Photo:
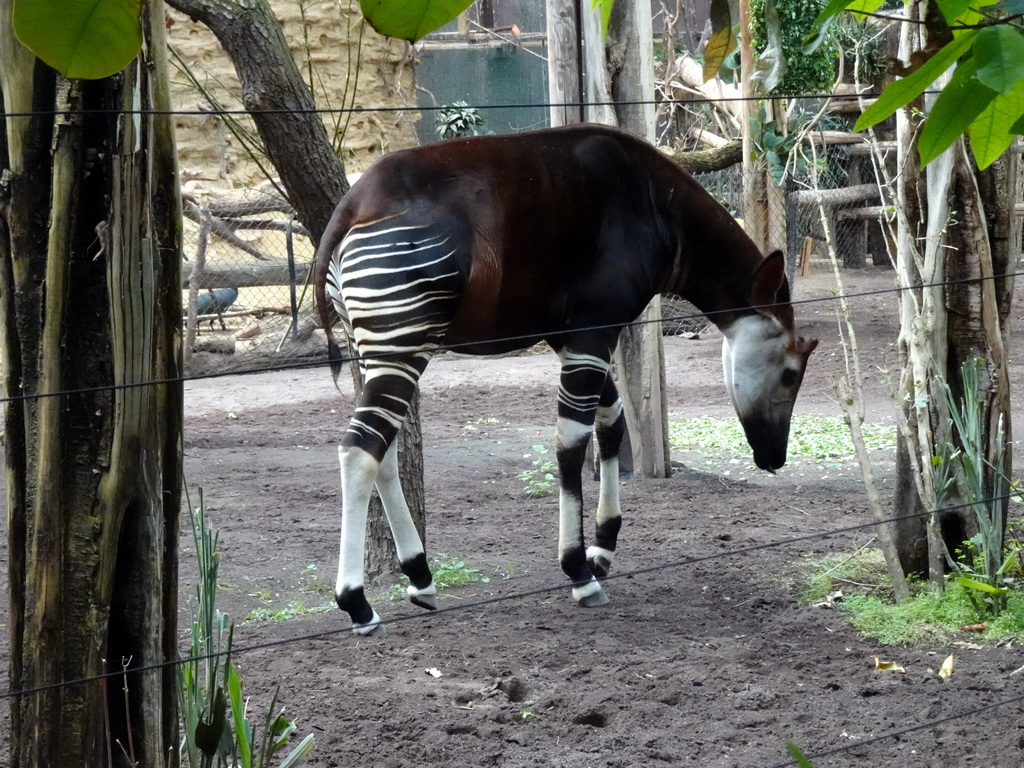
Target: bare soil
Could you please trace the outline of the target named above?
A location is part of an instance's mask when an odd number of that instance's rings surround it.
[[[630,480],[622,485],[624,522],[608,607],[578,609],[557,566],[557,497],[528,498],[518,474],[530,466],[531,445],[552,443],[557,363],[551,354],[488,359],[443,357],[433,362],[423,380],[424,455],[428,504],[428,552],[465,561],[490,580],[441,592],[441,611],[429,615],[380,591],[374,605],[389,624],[385,639],[357,639],[337,608],[318,614],[295,610],[330,604],[339,529],[338,442],[353,406],[350,388],[337,393],[324,369],[195,382],[187,387],[186,471],[188,489],[204,488],[208,516],[221,535],[221,608],[236,618],[236,658],[254,707],[265,706],[274,687],[300,732],[317,738],[314,766],[770,766],[788,763],[786,741],[795,742],[821,766],[883,765],[910,768],[1016,768],[1024,763],[1024,706],[1020,700],[965,717],[959,715],[1020,696],[1024,655],[1018,646],[965,650],[948,645],[891,649],[859,636],[838,611],[798,605],[789,575],[806,561],[868,545],[872,531],[860,530],[775,546],[781,541],[868,522],[863,486],[852,463],[796,459],[775,477],[754,470],[748,457],[681,455],[671,480]],[[720,337],[712,328],[695,339],[666,339],[670,408],[677,416],[731,415],[719,372]],[[867,373],[869,420],[892,423],[883,370],[895,366],[896,299],[887,292],[851,300]],[[796,408],[802,414],[839,415],[832,384],[845,366],[833,301],[797,305],[802,333],[820,338]],[[191,534],[182,530],[181,647],[186,646],[196,564]],[[890,288],[892,272],[871,268],[843,274],[848,294]],[[816,274],[799,283],[797,300],[829,296],[831,276]],[[901,662],[904,675],[875,673],[874,653]],[[892,453],[881,452],[877,469],[884,489],[892,485]],[[278,612],[290,607],[299,615],[284,620],[245,620],[253,611]],[[934,673],[952,650],[957,652],[955,674],[945,682]],[[1021,344],[1015,337],[1013,382],[1020,381]],[[1023,312],[1016,302],[1014,328]]]

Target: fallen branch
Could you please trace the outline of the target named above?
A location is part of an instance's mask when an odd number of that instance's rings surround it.
[[[261,252],[258,248],[240,237],[235,233],[234,228],[223,220],[211,214],[209,225],[209,233],[261,261],[267,261],[268,257]],[[195,204],[183,199],[183,214],[188,218],[198,223],[201,219],[200,209]]]
[[[691,173],[701,173],[722,170],[742,162],[742,141],[734,140],[720,146],[701,150],[683,151],[671,149],[663,150],[675,163]]]

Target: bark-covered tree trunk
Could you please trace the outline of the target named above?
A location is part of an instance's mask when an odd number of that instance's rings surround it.
[[[292,56],[282,28],[266,0],[167,0],[168,5],[210,28],[234,64],[241,85],[243,103],[250,113],[291,204],[317,243],[333,211],[349,187],[341,160],[336,156],[313,99]],[[425,532],[425,510],[418,398],[412,404],[400,437],[400,472],[410,510],[422,536]],[[370,508],[366,554],[368,577],[398,572],[398,563],[382,507],[375,494]],[[339,440],[346,424],[339,420]],[[356,392],[361,391],[361,382],[356,381]]]
[[[1002,421],[1005,452],[1000,474],[987,472],[987,496],[1005,495],[1011,473],[1009,390],[1006,335],[1014,279],[1008,275],[1019,256],[1019,240],[1013,241],[1017,162],[1012,149],[986,172],[979,175],[963,138],[923,170],[917,162],[916,119],[909,111],[929,109],[924,98],[909,105],[899,119],[900,198],[898,207],[897,272],[901,284],[911,289],[900,293],[901,317],[900,348],[902,366],[900,396],[909,431],[899,438],[895,506],[900,516],[935,508],[939,504],[931,487],[932,459],[947,444],[956,442],[936,376],[946,380],[956,401],[963,395],[960,365],[968,360],[981,360],[980,379],[986,455],[990,462],[997,453],[998,424]],[[966,500],[955,487],[943,506],[960,508],[937,512],[930,531],[924,517],[902,521],[897,525],[897,548],[906,571],[929,571],[934,586],[942,584],[943,546],[951,553],[978,530],[973,510],[961,506]],[[906,25],[900,54],[904,58],[929,43],[919,25]],[[927,4],[919,0],[907,9],[910,19],[923,19]]]
[[[282,27],[266,0],[167,0],[167,4],[208,27],[218,39],[235,66],[241,87],[243,104],[252,116],[269,157],[281,179],[286,195],[302,222],[318,241],[335,207],[349,187],[341,160],[336,156],[314,101],[290,52]]]
[[[6,114],[0,157],[4,180],[0,189],[0,319],[2,339],[4,415],[11,608],[11,691],[58,686],[12,698],[11,764],[17,767],[121,764],[121,743],[140,765],[163,765],[177,742],[174,670],[128,675],[126,704],[121,681],[62,684],[102,673],[162,662],[176,656],[177,542],[181,476],[182,384],[151,384],[181,376],[180,217],[167,77],[162,6],[153,3],[142,14],[146,46],[139,58],[118,75],[98,82],[67,81],[37,60],[13,37],[10,1],[0,0],[0,83]]]
[[[621,333],[615,359],[615,369],[632,433],[633,467],[640,468],[646,477],[667,477],[671,475],[670,452],[668,438],[668,414],[660,297],[655,298],[641,316],[641,324],[625,328]],[[653,143],[655,136],[654,73],[652,27],[650,5],[642,0],[617,1],[613,8],[605,54],[611,96],[617,124],[624,129]]]

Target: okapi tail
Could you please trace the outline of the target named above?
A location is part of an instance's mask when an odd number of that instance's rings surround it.
[[[342,370],[343,364],[346,360],[340,347],[333,337],[333,333],[328,328],[328,353],[329,365],[335,386],[340,390],[338,383],[339,376]]]
[[[328,344],[328,359],[335,386],[338,387],[338,379],[346,358],[335,338],[334,327],[342,318],[339,310],[340,288],[334,265],[335,253],[347,229],[347,225],[343,220],[343,206],[339,204],[324,232],[317,251],[314,281],[314,291],[321,322]]]

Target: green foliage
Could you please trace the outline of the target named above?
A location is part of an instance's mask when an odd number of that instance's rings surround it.
[[[852,555],[830,555],[806,565],[802,568],[800,579],[802,585],[798,595],[798,601],[803,604],[816,604],[828,600],[830,595],[838,591],[868,594],[889,601],[894,600],[894,594],[886,572],[884,557],[880,549],[860,549]]]
[[[614,4],[614,0],[591,0],[591,9],[597,9],[600,15],[603,36],[607,37],[609,28],[612,10]]]
[[[852,17],[842,19],[835,29],[835,39],[844,56],[846,71],[854,73],[856,82],[863,84],[876,83],[888,74],[888,66],[885,36],[880,26],[858,21]]]
[[[277,609],[271,608],[258,608],[253,610],[246,616],[245,621],[285,621],[299,616],[306,615],[327,613],[335,609],[334,603],[326,603],[309,607],[303,601],[290,601],[286,607]]]
[[[835,464],[837,460],[848,459],[855,455],[848,429],[842,417],[820,417],[793,415],[789,443],[789,456],[805,456],[824,463]],[[722,418],[700,417],[669,422],[670,447],[675,451],[717,452],[725,455],[734,454],[746,456],[750,450],[741,426],[736,418]],[[869,450],[893,449],[895,445],[895,429],[882,425],[864,424],[865,441]]]
[[[439,553],[431,560],[431,571],[434,587],[439,590],[452,587],[463,586],[476,582],[489,583],[489,577],[482,576],[477,568],[470,566],[463,560],[457,560],[444,553]],[[407,578],[403,576],[401,582],[392,586],[388,591],[388,598],[392,600],[402,600],[406,595],[405,587],[409,583]]]
[[[794,759],[799,767],[800,768],[814,768],[803,752],[793,742],[787,742],[787,750]]]
[[[966,131],[978,166],[983,170],[1010,146],[1016,134],[1024,133],[1024,31],[1015,0],[986,5],[984,14],[974,5],[963,0],[935,0],[949,29],[934,32],[939,23],[932,21],[933,38],[945,31],[950,39],[940,50],[929,53],[927,60],[908,75],[889,84],[875,103],[865,110],[854,129],[862,130],[878,123],[918,98],[952,65],[958,62],[962,65],[940,97],[944,102],[936,115],[933,111],[926,119],[921,138],[921,163],[927,163],[947,148]],[[808,48],[816,45],[816,37],[829,28],[840,12],[860,6],[848,0],[832,0],[818,18]]]
[[[822,0],[751,0],[751,30],[754,49],[762,63],[767,61],[771,65],[779,64],[780,74],[777,84],[770,80],[766,84],[766,95],[777,96],[814,94],[830,91],[835,81],[838,56],[837,48],[831,44],[832,32],[826,30],[824,44],[810,51],[805,51],[805,38],[824,7]]]
[[[436,126],[436,131],[441,139],[447,139],[479,135],[484,121],[477,108],[469,107],[465,101],[457,101],[450,105],[446,105],[440,109],[435,118]]]
[[[737,42],[732,23],[732,15],[728,0],[711,0],[710,9],[710,20],[712,31],[704,50],[703,75],[705,81],[714,76],[722,67],[726,59],[737,47]]]
[[[994,642],[1009,637],[1024,639],[1024,593],[1015,589],[1008,594],[1007,607],[999,617],[990,619],[972,596],[970,589],[952,580],[945,591],[939,594],[933,592],[923,583],[911,582],[912,598],[896,605],[881,550],[865,549],[846,557],[830,556],[814,562],[803,569],[802,586],[799,598],[802,603],[814,604],[834,598],[833,604],[846,613],[852,625],[865,635],[886,644],[916,644],[928,642],[947,642],[961,634],[963,626],[977,624],[988,618],[987,630],[971,635],[982,641]]]
[[[852,624],[865,635],[886,644],[910,644],[939,641],[949,641],[960,633],[963,626],[978,624],[989,618],[979,610],[968,588],[953,582],[941,593],[924,590],[902,604],[892,604],[876,597],[854,595],[841,602],[842,608],[849,613]],[[1006,610],[994,620],[988,620],[987,630],[971,634],[982,641],[994,642],[1009,637],[1024,639],[1024,595],[1017,590],[1008,594]]]
[[[143,3],[120,0],[15,0],[13,12],[13,26],[18,39],[38,57],[68,78],[100,79],[114,74],[126,67],[138,54],[143,44],[140,17]]]
[[[978,531],[966,544],[960,558],[949,560],[957,581],[983,612],[996,616],[1005,608],[1011,583],[1008,573],[1016,566],[1018,550],[1005,548],[1002,509],[1003,501],[998,499],[1000,486],[1010,484],[1002,475],[1004,451],[1004,435],[1001,421],[997,427],[993,442],[994,452],[990,460],[987,454],[986,437],[987,427],[985,393],[979,388],[979,370],[985,361],[971,359],[961,364],[962,397],[958,403],[945,380],[938,378],[937,382],[946,402],[958,447],[951,444],[937,448],[933,466],[934,481],[940,509],[954,483],[958,485],[974,513]]]
[[[826,171],[828,156],[825,152],[818,155],[815,166],[812,166],[810,157],[804,152],[793,154],[798,135],[810,117],[800,112],[794,114],[787,131],[783,132],[782,127],[777,120],[768,120],[765,106],[763,102],[759,107],[757,116],[749,118],[750,133],[756,156],[764,159],[774,184],[779,187],[785,187],[788,176],[807,182]],[[827,115],[818,122],[818,128],[827,129]]]
[[[296,730],[295,724],[283,716],[283,710],[278,710],[276,689],[263,719],[262,736],[257,743],[255,729],[247,714],[247,702],[242,692],[242,680],[231,658],[234,626],[229,617],[216,609],[219,534],[206,524],[203,493],[200,488],[198,506],[190,516],[198,564],[199,577],[196,589],[196,617],[193,621],[189,654],[177,667],[178,683],[177,690],[182,726],[180,753],[182,765],[192,768],[266,768],[276,765],[280,768],[293,768],[304,763],[316,744],[311,733],[287,753],[283,754]]]
[[[360,8],[369,25],[382,35],[414,42],[456,18],[472,4],[472,0],[359,0]]]
[[[549,452],[546,446],[538,444],[532,446],[533,455],[532,468],[521,472],[517,477],[524,482],[526,494],[532,498],[542,497],[551,493],[556,484],[555,465],[548,457]],[[531,458],[531,454],[525,454],[524,458]]]

